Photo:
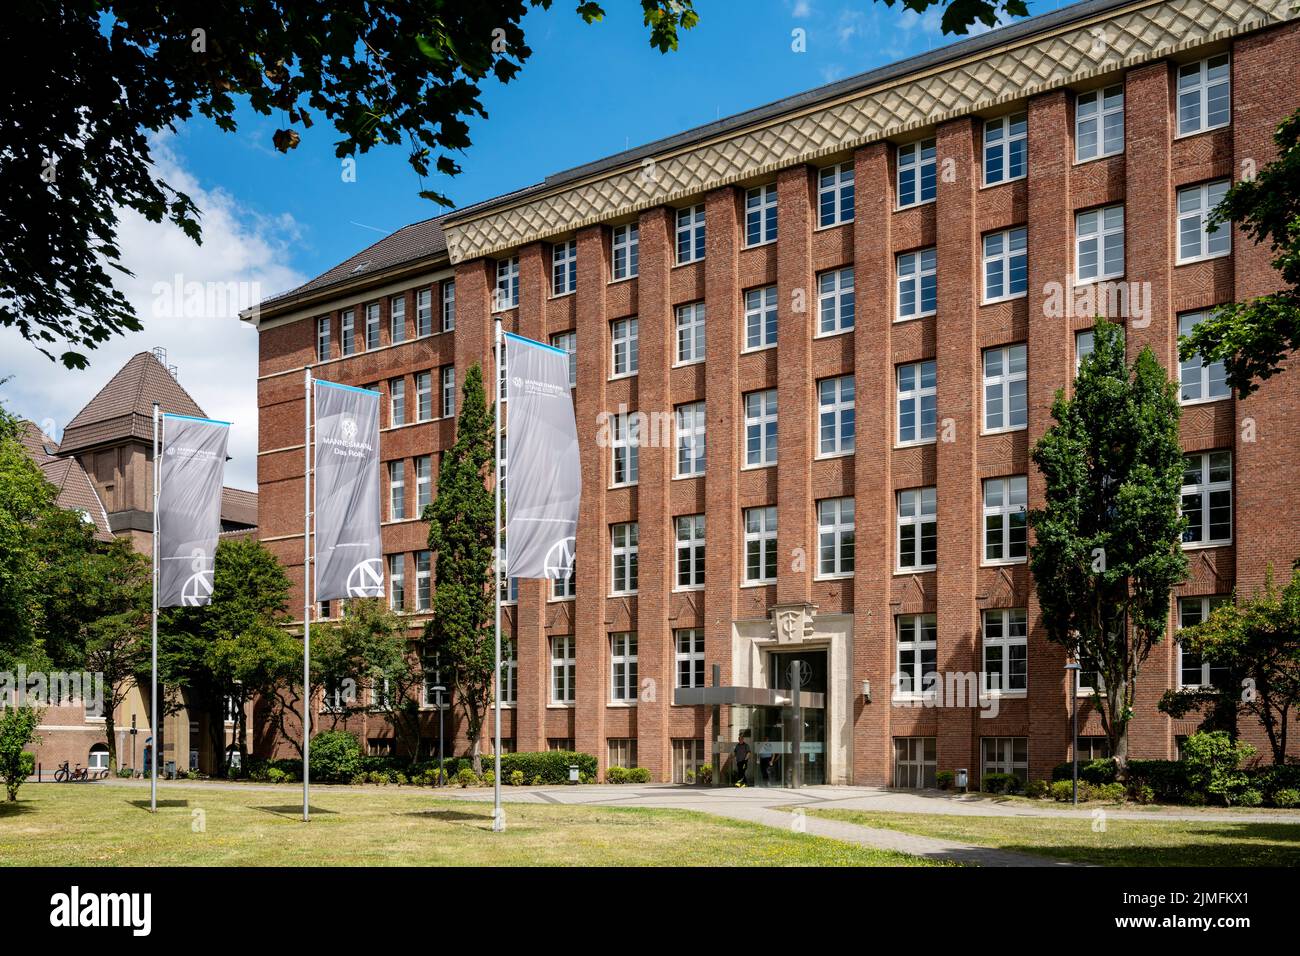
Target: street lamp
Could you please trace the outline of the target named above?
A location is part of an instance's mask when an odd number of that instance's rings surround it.
[[[1073,782],[1072,793],[1072,804],[1077,808],[1078,798],[1078,716],[1077,709],[1078,691],[1078,675],[1081,670],[1080,664],[1076,661],[1070,661],[1064,666],[1069,678],[1069,692],[1071,696],[1072,724],[1072,778]]]
[[[435,679],[437,683],[432,689],[436,695],[436,701],[439,717],[439,742],[438,751],[439,763],[438,786],[442,786],[444,782],[444,718],[443,695],[446,689],[441,682],[440,663],[440,654],[435,656]]]

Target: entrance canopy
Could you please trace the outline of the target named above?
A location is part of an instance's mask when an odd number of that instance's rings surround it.
[[[795,694],[789,690],[735,686],[710,686],[712,687],[675,688],[673,701],[675,706],[751,706],[795,707]],[[825,695],[821,693],[799,692],[797,704],[802,708],[823,709]]]

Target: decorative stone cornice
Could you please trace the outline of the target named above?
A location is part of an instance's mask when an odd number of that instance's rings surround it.
[[[944,121],[1265,27],[1294,17],[1291,0],[1141,0],[1130,6],[1034,34],[919,72],[895,77],[879,85],[667,153],[559,186],[548,192],[527,193],[515,204],[496,206],[445,227],[452,263],[484,256],[680,199]]]

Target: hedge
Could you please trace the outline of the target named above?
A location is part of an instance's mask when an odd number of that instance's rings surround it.
[[[569,751],[505,753],[501,755],[502,782],[509,780],[515,771],[522,772],[524,779],[535,785],[539,777],[541,784],[552,785],[567,784],[569,779],[569,765],[578,764],[580,774],[594,780],[597,773],[597,760],[593,755]],[[462,767],[472,768],[472,760],[467,757],[448,758],[445,765],[448,775],[454,778]],[[493,754],[484,754],[480,757],[484,773],[494,768]],[[436,760],[428,762],[428,766],[436,768],[437,764]]]

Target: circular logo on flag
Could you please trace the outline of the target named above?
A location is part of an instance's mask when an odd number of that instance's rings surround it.
[[[381,597],[383,593],[383,578],[382,563],[380,559],[372,558],[361,562],[354,566],[349,573],[347,581],[347,590],[349,597]]]
[[[357,434],[357,424],[354,418],[345,415],[341,420],[339,426],[342,437],[345,442],[353,442]]]
[[[545,570],[547,578],[560,578],[567,577],[571,572],[573,566],[576,541],[575,537],[569,536],[553,543],[549,549],[545,558]]]
[[[213,584],[207,572],[201,571],[191,575],[182,586],[181,597],[183,606],[198,606],[208,603],[213,591]]]
[[[516,389],[521,389],[523,385],[523,378],[520,376],[512,376],[512,382]]]

